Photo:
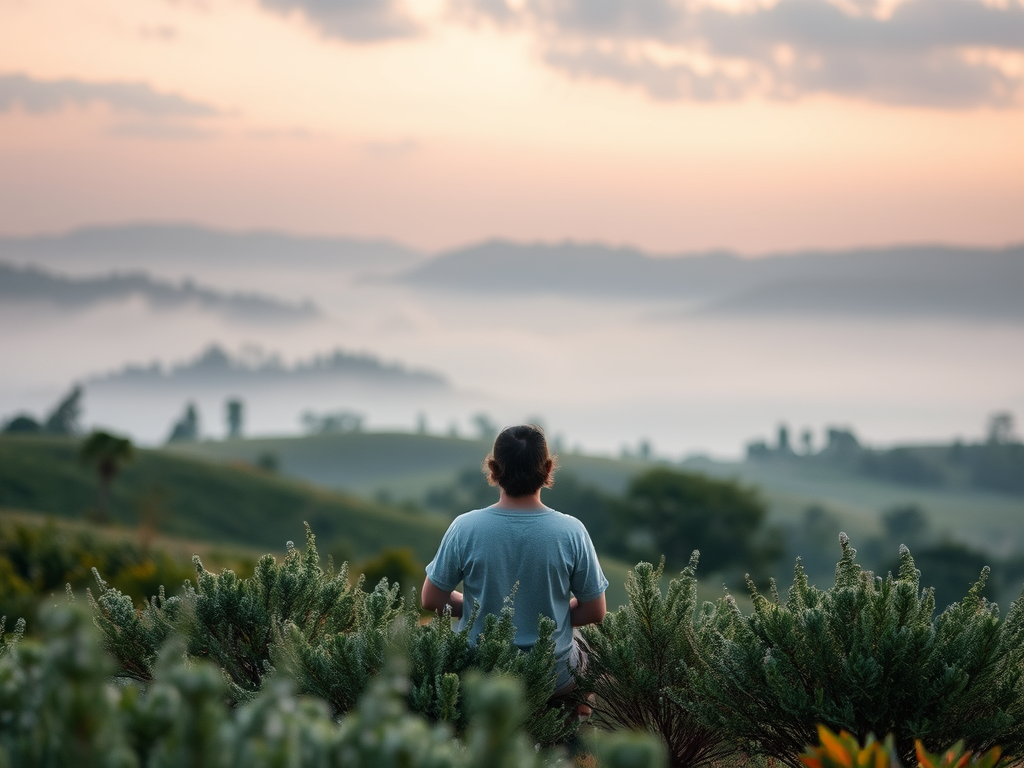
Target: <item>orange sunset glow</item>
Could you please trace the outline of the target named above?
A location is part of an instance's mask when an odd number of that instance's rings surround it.
[[[988,245],[1024,240],[1024,4],[963,0],[913,0],[892,4],[798,0],[726,6],[651,0],[640,2],[372,2],[292,0],[0,1],[0,233],[31,234],[102,222],[183,220],[232,229],[268,228],[305,233],[391,238],[410,246],[435,250],[495,236],[524,240],[579,240],[631,244],[662,254],[726,246],[753,255],[778,250],[923,241]]]

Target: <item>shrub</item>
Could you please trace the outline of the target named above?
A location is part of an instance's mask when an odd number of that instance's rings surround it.
[[[18,619],[13,632],[9,634],[5,633],[7,616],[0,616],[0,658],[12,652],[14,648],[24,635],[25,625],[24,619]]]
[[[882,579],[860,568],[845,533],[840,535],[842,558],[837,565],[834,585],[824,592],[809,585],[798,559],[787,602],[781,602],[773,581],[771,601],[750,585],[755,611],[721,634],[718,652],[689,667],[688,688],[679,689],[674,696],[711,727],[720,729],[752,752],[771,756],[796,767],[804,744],[813,741],[816,723],[847,731],[863,741],[869,733],[892,734],[897,755],[909,764],[915,754],[914,739],[920,739],[927,749],[936,749],[962,739],[969,750],[982,751],[1000,742],[1008,754],[1019,756],[1024,745],[1024,601],[1015,601],[1004,621],[999,620],[997,607],[979,596],[989,572],[986,568],[965,598],[934,618],[933,591],[920,589],[918,572],[908,549],[902,547],[899,573]]]
[[[467,680],[470,718],[462,741],[454,740],[447,725],[433,725],[404,706],[409,683],[401,655],[390,657],[353,710],[336,722],[324,701],[295,696],[289,680],[276,676],[250,702],[235,708],[225,706],[226,680],[209,662],[184,664],[181,644],[169,643],[154,666],[154,680],[144,689],[136,683],[112,687],[106,678],[116,666],[103,652],[87,617],[67,606],[45,612],[41,618],[42,645],[26,641],[17,654],[0,657],[0,766],[103,768],[367,768],[553,768],[564,762],[558,754],[538,750],[520,729],[528,714],[515,679],[500,677]],[[594,746],[607,768],[660,768],[658,746],[630,737],[599,740]]]
[[[621,503],[614,505],[614,548],[631,557],[646,558],[665,556],[671,568],[685,568],[687,554],[694,548],[701,550],[705,565],[714,573],[736,566],[764,568],[782,554],[776,536],[763,528],[768,509],[756,491],[729,480],[722,480],[666,467],[656,467],[632,478]]]
[[[524,654],[515,645],[514,592],[507,600],[500,617],[488,615],[477,645],[470,645],[469,636],[472,625],[479,618],[475,608],[466,629],[456,633],[451,626],[450,614],[432,619],[430,624],[413,633],[409,649],[411,690],[410,701],[415,710],[429,717],[450,722],[460,731],[470,719],[469,705],[463,694],[465,676],[472,673],[500,674],[515,677],[523,687],[523,701],[529,712],[525,727],[533,742],[547,746],[564,741],[572,735],[575,724],[568,722],[564,710],[548,705],[556,685],[553,636],[555,625],[551,619],[541,618],[538,639],[530,650]]]
[[[626,581],[629,605],[606,617],[602,624],[581,628],[589,658],[586,668],[576,674],[578,690],[595,693],[594,720],[603,727],[645,730],[658,735],[666,743],[671,766],[688,766],[718,762],[733,755],[738,748],[724,739],[725,733],[705,725],[672,694],[688,687],[687,668],[698,668],[701,659],[717,652],[714,644],[719,636],[730,636],[739,616],[732,598],[723,598],[716,607],[708,604],[698,611],[695,574],[699,553],[694,551],[689,564],[663,595],[660,583],[664,568],[664,559],[658,569],[647,563],[639,563]]]
[[[182,606],[182,599],[176,596],[167,598],[162,586],[156,595],[138,611],[132,598],[109,586],[94,568],[94,574],[97,584],[97,596],[87,589],[88,600],[92,609],[94,621],[101,633],[101,644],[118,662],[117,676],[145,683],[152,680],[153,669],[159,650],[171,634]],[[69,584],[68,595],[73,602],[74,596]]]
[[[391,648],[402,646],[411,661],[410,705],[426,717],[450,723],[460,731],[470,719],[463,678],[472,671],[508,674],[520,679],[530,714],[527,729],[535,743],[549,745],[564,740],[572,733],[561,709],[547,705],[555,687],[553,621],[542,622],[539,639],[526,654],[514,645],[513,603],[509,601],[501,617],[486,616],[484,635],[475,647],[469,644],[468,632],[454,633],[448,621],[436,620],[426,627],[418,627],[418,610],[400,598],[400,587],[383,578],[371,592],[363,591],[364,577],[350,584],[347,567],[321,569],[314,536],[307,526],[305,552],[290,546],[281,564],[268,554],[259,561],[251,578],[239,579],[231,570],[210,574],[196,557],[197,580],[195,586],[187,582],[181,595],[167,598],[162,591],[138,612],[129,597],[110,587],[96,573],[98,596],[88,595],[106,648],[119,663],[119,676],[149,683],[161,648],[175,632],[181,634],[189,657],[208,658],[223,670],[230,699],[236,703],[251,700],[280,666],[286,669],[301,694],[313,694],[329,702],[335,716],[349,711],[382,668]]]
[[[259,560],[250,579],[239,579],[231,569],[215,574],[205,570],[197,555],[192,559],[196,569],[196,585],[187,582],[181,595],[165,599],[163,592],[137,613],[130,599],[108,585],[96,574],[99,590],[98,598],[90,596],[107,650],[122,664],[120,674],[147,683],[150,679],[159,648],[175,629],[183,635],[189,656],[212,659],[226,677],[231,698],[236,701],[248,700],[258,693],[265,677],[274,672],[274,656],[281,650],[288,659],[299,661],[308,690],[324,696],[341,712],[350,707],[365,687],[367,677],[379,670],[383,657],[383,633],[404,608],[396,598],[397,586],[389,588],[384,580],[370,596],[362,591],[362,578],[350,585],[346,564],[337,571],[321,569],[313,533],[307,525],[305,553],[290,545],[281,564],[270,554]],[[322,655],[343,654],[343,648],[358,652],[358,659],[348,654],[328,683],[320,673]]]

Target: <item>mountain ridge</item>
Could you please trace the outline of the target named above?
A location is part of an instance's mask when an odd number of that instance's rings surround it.
[[[696,302],[698,313],[731,314],[816,314],[944,315],[964,317],[1024,319],[1024,244],[993,248],[924,245],[802,252],[748,259],[723,251],[672,257],[652,257],[632,248],[611,248],[595,244],[522,244],[496,240],[444,253],[393,278],[398,282],[427,290],[505,294],[556,294],[584,297]]]
[[[154,278],[143,272],[111,272],[106,274],[86,276],[71,276],[32,266],[17,266],[0,262],[0,303],[22,304],[29,303],[45,303],[59,306],[64,310],[84,309],[102,303],[142,297],[155,309],[174,309],[193,306],[246,320],[312,320],[320,315],[319,310],[309,301],[298,304],[289,303],[257,293],[227,293],[200,286],[188,279],[177,285],[169,281]]]

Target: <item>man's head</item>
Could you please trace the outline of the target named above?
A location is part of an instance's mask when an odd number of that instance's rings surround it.
[[[556,460],[549,452],[543,431],[535,425],[521,425],[505,428],[496,438],[493,449],[486,459],[483,468],[490,485],[498,485],[511,497],[531,496],[541,488],[552,486]]]

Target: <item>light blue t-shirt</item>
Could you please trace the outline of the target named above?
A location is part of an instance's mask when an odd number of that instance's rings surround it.
[[[499,615],[515,583],[519,584],[514,603],[517,646],[526,651],[537,641],[539,616],[552,617],[557,626],[554,637],[559,689],[572,679],[567,665],[576,663],[568,600],[574,595],[581,602],[597,599],[608,587],[587,529],[579,520],[551,509],[531,511],[506,510],[489,507],[462,514],[454,520],[443,537],[436,556],[426,567],[427,578],[439,589],[450,592],[463,582],[464,608],[458,629],[465,628],[475,600],[480,604],[480,612],[470,634],[473,643],[482,630],[485,615]]]

